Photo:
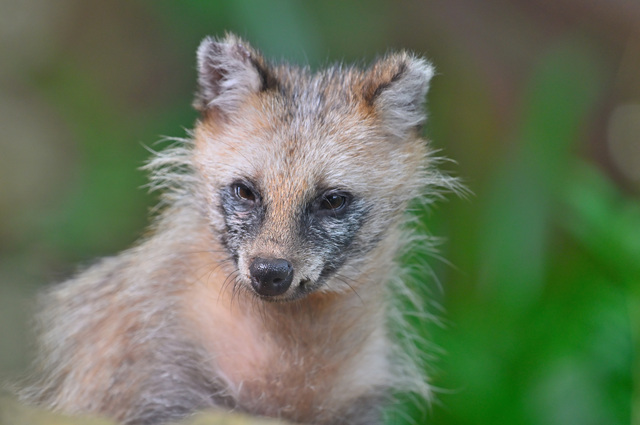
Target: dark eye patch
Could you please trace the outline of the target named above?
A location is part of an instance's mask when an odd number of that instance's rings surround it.
[[[220,238],[223,245],[237,262],[238,251],[243,244],[257,235],[264,219],[265,213],[260,192],[255,184],[247,180],[238,180],[221,189],[220,194],[220,201],[219,209],[224,219],[226,230],[225,232],[220,232]]]
[[[358,239],[358,233],[368,220],[370,215],[371,207],[365,200],[342,190],[329,190],[323,192],[301,218],[301,237],[314,253],[322,258],[324,265],[318,281],[313,285],[319,285],[339,269],[355,251],[359,255],[369,250],[370,246],[364,245],[371,241]]]

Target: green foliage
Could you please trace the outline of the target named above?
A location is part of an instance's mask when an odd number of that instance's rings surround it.
[[[434,423],[478,424],[625,424],[631,421],[630,399],[633,390],[634,344],[632,334],[637,323],[630,320],[629,309],[638,317],[637,288],[640,281],[640,202],[625,197],[592,166],[576,161],[573,153],[576,143],[588,128],[589,118],[602,87],[600,68],[582,45],[561,44],[542,60],[530,83],[516,152],[508,153],[493,179],[486,199],[480,201],[478,243],[466,246],[478,260],[477,280],[471,284],[473,291],[457,301],[451,314],[452,328],[438,333],[438,339],[448,353],[444,358],[443,403],[447,408],[436,412]]]

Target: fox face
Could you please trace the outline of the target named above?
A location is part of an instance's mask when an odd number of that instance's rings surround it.
[[[314,292],[340,292],[354,289],[374,250],[391,238],[409,201],[420,193],[425,177],[426,144],[418,135],[424,118],[423,103],[432,69],[426,62],[403,53],[383,58],[367,70],[331,68],[314,74],[305,69],[288,66],[269,66],[255,50],[239,39],[229,36],[223,42],[205,38],[198,52],[199,88],[195,105],[203,115],[195,130],[194,167],[197,173],[204,214],[228,259],[234,286],[269,301],[295,300]]]

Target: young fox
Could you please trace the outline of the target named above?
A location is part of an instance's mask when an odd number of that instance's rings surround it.
[[[456,183],[436,171],[426,142],[420,138],[424,100],[433,69],[426,61],[405,52],[387,55],[366,70],[335,66],[317,73],[291,65],[269,65],[258,52],[237,37],[230,35],[218,41],[207,37],[198,48],[198,90],[194,106],[202,114],[191,137],[158,154],[149,162],[153,189],[163,189],[163,207],[148,235],[136,246],[115,257],[104,259],[44,295],[40,317],[40,354],[36,364],[34,381],[22,391],[22,399],[69,413],[90,413],[111,417],[124,424],[159,424],[179,419],[199,409],[214,407],[314,424],[379,424],[392,391],[410,391],[427,398],[430,389],[423,371],[396,344],[389,329],[390,317],[399,317],[391,299],[404,290],[394,258],[406,241],[406,210],[410,201]]]

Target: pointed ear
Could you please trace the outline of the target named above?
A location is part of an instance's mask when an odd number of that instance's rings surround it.
[[[425,97],[428,90],[430,80],[434,73],[434,69],[426,60],[414,56],[406,52],[389,55],[375,63],[366,73],[363,88],[364,100],[379,113],[387,130],[393,135],[404,140],[411,131],[419,131],[426,120]]]
[[[198,87],[193,105],[196,110],[203,112],[215,109],[224,114],[228,114],[236,110],[246,99],[250,94],[260,92],[276,85],[276,81],[271,75],[262,56],[247,43],[233,35],[227,35],[224,39],[218,40],[208,37],[202,41],[197,51]]]

